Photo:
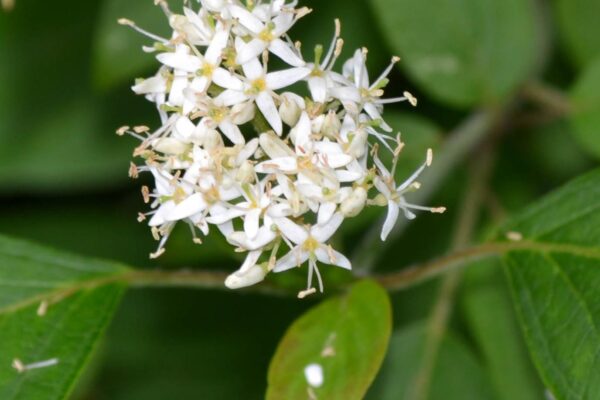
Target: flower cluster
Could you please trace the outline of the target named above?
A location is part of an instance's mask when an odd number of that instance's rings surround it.
[[[156,2],[166,13],[174,34],[169,38],[162,38],[145,31],[127,19],[119,21],[150,37],[155,43],[144,51],[155,52],[161,66],[156,75],[136,82],[132,90],[156,104],[163,126],[153,131],[143,126],[119,128],[118,134],[130,134],[142,141],[133,154],[144,159],[144,166],[131,164],[130,175],[136,178],[139,172],[150,172],[154,179],[154,188],[143,187],[144,200],[151,205],[152,211],[140,215],[140,220],[148,218],[154,237],[159,241],[158,250],[151,257],[160,256],[175,224],[181,220],[190,226],[196,243],[201,243],[198,232],[207,236],[211,227],[218,229],[238,251],[248,253],[241,267],[224,282],[231,289],[261,282],[269,271],[280,272],[308,263],[308,285],[301,297],[316,291],[312,281],[315,274],[321,291],[324,287],[316,262],[351,269],[351,262],[327,243],[345,219],[358,215],[366,205],[387,206],[388,214],[381,235],[382,241],[391,232],[401,209],[407,218],[414,218],[413,210],[444,212],[443,208],[425,208],[408,203],[403,194],[419,188],[417,177],[432,162],[430,150],[422,167],[400,186],[395,183],[393,169],[403,145],[399,138],[388,135],[392,130],[382,118],[383,105],[390,103],[406,101],[415,106],[416,100],[407,92],[400,98],[382,99],[387,78],[398,58],[371,84],[366,67],[367,49],[359,49],[343,65],[341,73],[333,70],[344,44],[340,36],[340,24],[336,20],[334,37],[327,49],[317,45],[313,60],[305,61],[299,43],[293,43],[286,34],[294,24],[312,10],[297,7],[297,1],[275,0],[270,2],[229,0],[201,0],[198,12],[188,2],[182,14],[173,13],[162,0]],[[388,169],[378,156],[379,147],[393,153],[394,165]],[[270,71],[275,58],[287,68]]]

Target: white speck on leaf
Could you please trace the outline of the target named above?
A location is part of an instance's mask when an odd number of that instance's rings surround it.
[[[322,386],[324,381],[323,369],[320,364],[313,363],[306,366],[304,370],[305,377],[308,383],[311,387],[318,388]]]

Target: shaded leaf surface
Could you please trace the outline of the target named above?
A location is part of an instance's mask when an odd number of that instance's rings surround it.
[[[600,58],[598,61],[591,64],[584,72],[570,93],[571,100],[574,109],[570,119],[575,137],[582,146],[582,148],[598,158],[600,158]]]
[[[466,345],[452,334],[447,334],[441,344],[429,387],[429,400],[476,400],[493,399],[491,388],[481,364]],[[396,332],[392,336],[388,353],[380,375],[377,379],[370,394],[369,398],[380,400],[405,400],[411,399],[415,396],[411,391],[415,385],[415,381],[421,361],[424,356],[426,340],[426,323],[419,322],[409,327]]]
[[[267,399],[271,400],[282,399],[290,400],[307,398],[309,388],[304,373],[305,366],[316,362],[323,367],[324,382],[321,387],[313,389],[318,398],[351,400],[362,398],[373,380],[383,360],[391,331],[391,312],[389,300],[386,291],[373,282],[365,281],[355,285],[347,295],[329,300],[317,306],[301,317],[290,327],[279,345],[269,367]]]
[[[600,28],[597,17],[600,13],[600,2],[593,0],[557,0],[554,2],[559,28],[559,33],[568,52],[576,63],[580,66],[582,66],[600,56],[600,42],[597,37],[600,37]]]
[[[373,7],[380,20],[383,32],[393,51],[403,58],[401,65],[420,86],[432,96],[445,103],[459,107],[467,107],[484,102],[494,102],[503,98],[528,75],[534,61],[536,39],[532,2],[522,0],[441,0],[425,1],[403,0],[372,0]]]
[[[597,356],[600,352],[600,299],[597,295],[600,279],[600,169],[578,179],[544,199],[507,225],[506,230],[521,232],[525,239],[534,243],[545,243],[537,250],[524,250],[510,252],[504,257],[516,304],[530,350],[546,384],[557,399],[580,399],[595,398],[600,391],[600,360]]]
[[[461,304],[469,331],[482,356],[484,364],[494,388],[495,398],[499,400],[533,400],[542,398],[543,392],[530,361],[513,309],[508,288],[501,275],[500,262],[493,260],[484,260],[468,266],[466,270]]]
[[[69,255],[40,246],[0,236],[0,399],[49,400],[66,398],[110,319],[123,291],[123,286],[114,284],[93,288],[88,283],[99,281],[126,271],[124,267]],[[54,359],[59,359],[58,365],[42,369],[31,370],[20,374],[10,366],[15,358],[27,364]],[[41,301],[47,301],[49,306],[45,315],[40,317],[36,312]]]

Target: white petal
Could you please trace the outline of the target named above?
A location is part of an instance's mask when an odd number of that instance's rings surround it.
[[[324,246],[321,246],[315,250],[315,254],[318,260],[324,264],[333,265],[349,270],[352,270],[351,263],[347,257],[340,253],[332,249],[328,249]]]
[[[206,51],[205,55],[205,59],[208,63],[213,64],[218,64],[220,58],[222,54],[223,50],[227,45],[229,37],[229,29],[219,29],[215,34],[209,46]]]
[[[233,5],[229,7],[230,14],[235,18],[238,19],[241,24],[249,30],[253,32],[254,34],[258,34],[265,29],[265,27],[260,20],[246,9],[236,5]]]
[[[311,121],[306,112],[303,112],[297,124],[294,128],[293,135],[295,139],[294,141],[296,146],[296,153],[310,152],[312,143],[310,137],[312,133],[311,126]]]
[[[319,208],[318,216],[318,220],[317,221],[319,225],[323,225],[328,223],[330,221],[336,210],[337,206],[335,202],[325,202],[327,203],[322,203]]]
[[[161,93],[165,93],[167,88],[166,81],[162,76],[157,76],[146,79],[132,87],[132,90],[137,94]]]
[[[364,173],[357,172],[345,170],[336,170],[335,173],[336,177],[339,182],[355,182],[363,178],[364,177]]]
[[[391,132],[394,130],[383,120],[381,115],[374,104],[370,103],[366,103],[364,106],[365,111],[366,111],[373,120],[380,120],[381,122],[381,128],[387,132]]]
[[[287,43],[280,39],[276,39],[269,44],[269,49],[272,53],[276,55],[289,65],[296,67],[300,67],[306,64],[297,54],[291,47],[291,45]]]
[[[244,248],[248,250],[257,250],[261,249],[275,239],[277,235],[269,226],[263,225],[260,229],[255,239],[250,240],[244,232],[234,232],[227,237],[228,240],[235,245]]]
[[[167,222],[167,216],[174,208],[176,204],[172,201],[167,201],[160,206],[156,211],[150,220],[148,224],[149,226],[153,227],[162,225]]]
[[[346,154],[320,154],[319,159],[320,163],[327,167],[335,169],[343,167],[347,165],[352,162],[354,158]]]
[[[252,58],[243,64],[242,67],[245,76],[248,80],[253,81],[257,79],[262,78],[264,74],[264,70],[262,65],[258,59],[259,58]]]
[[[196,127],[191,121],[188,117],[180,117],[175,124],[175,128],[174,135],[175,136],[184,140],[189,140],[194,134],[196,130]]]
[[[243,65],[247,63],[261,55],[264,50],[268,47],[268,43],[262,40],[257,39],[253,39],[238,48],[237,53],[236,64]]]
[[[398,218],[399,212],[399,208],[397,204],[392,201],[388,201],[388,212],[382,229],[381,236],[380,235],[382,241],[385,241],[395,225]]]
[[[321,103],[325,103],[327,96],[327,81],[322,77],[315,76],[309,78],[308,83],[309,88],[312,97],[315,102]]]
[[[234,144],[244,144],[245,140],[238,126],[232,123],[228,120],[223,120],[219,125],[219,127],[225,136]]]
[[[227,70],[223,68],[218,68],[214,70],[212,78],[214,83],[221,87],[226,89],[230,89],[238,91],[243,91],[243,85],[242,81],[237,78]]]
[[[245,216],[244,223],[244,230],[249,240],[255,239],[258,234],[259,225],[259,221],[260,215],[262,211],[261,209],[253,209]]]
[[[176,206],[167,216],[168,220],[174,221],[187,218],[204,210],[207,205],[201,193],[197,193],[190,196],[178,204]]]
[[[255,166],[255,171],[258,173],[275,173],[275,172],[294,173],[298,170],[297,159],[294,157],[281,157],[270,160],[262,162]]]
[[[282,203],[278,203],[280,204],[275,204],[271,206],[267,209],[267,214],[273,218],[279,218],[286,217],[292,214],[292,210],[290,206],[288,204]]]
[[[241,91],[227,89],[220,94],[215,98],[215,102],[218,102],[224,106],[230,106],[241,103],[248,100],[248,96]]]
[[[338,212],[333,215],[327,224],[323,225],[316,225],[312,227],[310,234],[317,240],[321,243],[323,243],[330,239],[341,225],[344,219],[343,215]]]
[[[332,96],[339,99],[343,102],[347,102],[360,103],[361,101],[361,97],[359,91],[354,87],[334,87],[329,90]]]
[[[197,57],[192,55],[180,53],[162,53],[157,55],[158,60],[165,65],[178,70],[189,72],[195,72],[202,67],[202,61]]]
[[[236,158],[236,164],[239,165],[243,162],[250,158],[256,151],[258,148],[259,143],[259,139],[257,138],[253,138],[255,139],[250,140],[241,150]]]
[[[308,238],[309,234],[306,229],[295,223],[287,218],[279,218],[274,220],[274,222],[285,237],[291,241],[296,244],[301,244],[305,242]]]
[[[211,216],[206,218],[206,221],[212,224],[218,225],[239,217],[245,214],[247,212],[239,208],[231,208],[218,213],[213,213],[211,209]]]
[[[281,135],[283,130],[282,121],[271,95],[265,92],[260,92],[256,99],[256,102],[258,107],[267,121],[268,121],[270,125],[278,135]]]
[[[266,83],[268,88],[272,90],[277,90],[291,85],[303,79],[310,74],[310,70],[307,68],[303,68],[294,68],[268,73],[266,76]]]
[[[308,252],[300,249],[300,247],[296,247],[283,257],[278,260],[275,266],[273,271],[276,273],[285,271],[301,265],[308,260],[309,256]]]

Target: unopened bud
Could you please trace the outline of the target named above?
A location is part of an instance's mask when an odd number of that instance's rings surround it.
[[[361,187],[357,187],[348,198],[343,201],[341,205],[340,209],[342,213],[345,217],[355,217],[363,210],[367,200],[367,192],[365,188]]]
[[[383,207],[388,205],[388,201],[386,197],[382,194],[379,194],[372,200],[372,204]]]
[[[237,271],[227,277],[225,281],[225,286],[231,289],[238,289],[254,285],[264,280],[266,273],[265,269],[261,266],[255,265],[241,274],[240,271]]]
[[[338,117],[334,111],[330,111],[325,118],[325,119],[321,128],[321,133],[325,136],[334,139],[338,136],[341,128],[341,123]]]
[[[252,120],[255,116],[255,106],[253,102],[247,102],[243,103],[237,104],[232,107],[230,112],[232,124],[233,123],[237,125],[242,125]]]
[[[179,155],[185,153],[188,149],[189,146],[185,143],[179,140],[173,138],[165,137],[166,138],[161,138],[154,141],[153,146],[155,150],[164,154],[173,155]]]
[[[367,150],[367,146],[368,134],[365,129],[361,129],[355,132],[351,140],[350,144],[348,148],[348,154],[358,159],[364,155]]]
[[[237,172],[236,177],[237,181],[241,183],[250,183],[254,181],[255,173],[254,168],[251,162],[247,161],[244,161],[240,166]]]
[[[220,134],[216,130],[212,129],[208,130],[207,129],[206,135],[204,139],[204,145],[207,150],[213,150],[224,146],[223,140]]]
[[[275,135],[271,133],[264,133],[260,135],[259,142],[262,149],[271,159],[282,157],[294,156],[295,155],[288,145]]]
[[[285,123],[289,126],[295,126],[297,123],[304,107],[304,102],[302,98],[290,92],[286,92],[281,95],[281,105],[279,108],[279,113],[282,120]]]

